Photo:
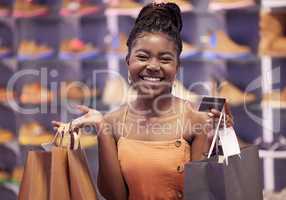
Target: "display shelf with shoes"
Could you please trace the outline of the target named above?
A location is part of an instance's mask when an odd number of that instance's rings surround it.
[[[186,42],[183,42],[183,47],[181,55],[181,58],[184,59],[200,58],[201,56],[201,49],[197,47],[196,46]]]
[[[69,99],[70,100],[79,101],[84,100],[90,98],[94,98],[99,95],[97,90],[93,88],[94,89],[89,88],[85,83],[78,81],[69,81],[67,82],[61,82],[61,87],[60,91],[61,95],[61,98]]]
[[[72,38],[74,39],[66,39],[62,41],[60,47],[59,58],[64,60],[79,59],[87,59],[95,57],[99,52],[98,48],[94,46],[94,44],[89,43],[85,43],[85,42],[77,38]]]
[[[286,11],[273,12],[263,11],[262,10],[260,17],[260,21],[259,25],[260,29],[260,37],[259,50],[259,54],[263,56],[280,57],[286,57],[286,35],[284,31],[286,30],[284,30],[286,23]],[[271,24],[271,26],[268,25]]]
[[[284,0],[261,0],[261,6],[264,8],[277,8],[286,7],[286,1]]]
[[[168,0],[168,2],[175,3],[179,6],[182,12],[189,12],[193,10],[192,3],[191,5],[190,1],[186,0]]]
[[[254,94],[246,92],[243,91],[236,86],[231,83],[227,81],[225,81],[221,83],[219,94],[220,97],[226,97],[230,105],[235,106],[250,103],[256,100],[256,96]]]
[[[60,10],[60,14],[63,16],[70,16],[72,15],[81,16],[79,17],[83,16],[97,14],[100,12],[102,12],[104,7],[103,6],[102,4],[95,4],[93,3],[89,0],[63,0],[62,5]]]
[[[128,50],[126,43],[127,43],[127,37],[125,33],[121,32],[116,36],[114,37],[113,38],[110,45],[107,48],[107,53],[118,56],[118,57],[122,59],[123,57],[124,59],[127,54]]]
[[[21,61],[34,60],[45,60],[50,59],[53,57],[54,51],[52,48],[45,44],[42,44],[35,41],[27,40],[23,40],[20,44],[18,50],[17,59]]]
[[[261,106],[264,107],[264,106],[269,107],[281,109],[285,109],[286,107],[286,86],[284,89],[280,90],[273,90],[272,92],[264,94],[262,98]]]
[[[204,44],[203,53],[202,53],[204,58],[209,59],[246,59],[251,57],[252,53],[251,54],[251,49],[247,46],[242,45],[238,44],[231,39],[225,32],[221,31],[214,31],[203,37],[202,38]]]
[[[29,122],[25,124],[22,125],[19,129],[19,139],[18,137],[19,143],[20,145],[24,145],[39,146],[44,143],[46,143],[52,140],[53,136],[53,134],[40,124],[38,122],[34,121],[35,122]]]
[[[132,16],[136,16],[139,12],[143,5],[133,0],[108,0],[107,3],[107,8],[105,11],[105,15],[110,16],[116,16],[123,15]]]
[[[239,9],[248,7],[253,6],[255,6],[255,0],[210,0],[209,9],[213,11],[223,10],[230,9]]]
[[[49,14],[50,10],[49,6],[46,4],[39,3],[39,1],[35,0],[15,0],[13,11],[13,16],[17,18],[31,18],[35,17],[46,16]]]
[[[24,85],[23,85],[20,96],[20,103],[25,104],[43,104],[48,103],[53,101],[54,95],[51,91],[44,86],[43,86],[38,82],[31,82],[33,83],[28,83]]]

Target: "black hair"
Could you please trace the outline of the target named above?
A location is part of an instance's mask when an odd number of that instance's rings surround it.
[[[138,37],[138,35],[144,32],[161,32],[166,34],[172,39],[173,39],[175,44],[177,48],[178,58],[182,50],[182,42],[180,34],[182,27],[181,9],[174,3],[150,3],[143,7],[140,12],[137,18],[136,18],[134,26],[129,35],[127,42],[128,49],[128,53],[127,57],[129,57],[134,40]]]

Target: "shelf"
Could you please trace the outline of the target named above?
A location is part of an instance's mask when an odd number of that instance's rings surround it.
[[[270,158],[274,159],[272,158],[281,159],[286,159],[286,151],[277,151],[263,150],[259,150],[259,157],[262,158]]]
[[[284,0],[262,0],[261,3],[262,7],[265,8],[273,8],[286,7],[286,1]]]
[[[255,6],[255,4],[253,0],[241,0],[241,1],[229,3],[222,3],[216,2],[210,3],[209,8],[209,10],[214,11],[224,10],[233,9],[238,9],[245,8],[253,6]]]

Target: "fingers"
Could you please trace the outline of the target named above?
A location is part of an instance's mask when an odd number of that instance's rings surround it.
[[[58,128],[59,127],[64,123],[57,121],[52,121],[50,122],[54,125],[53,126]]]
[[[76,105],[76,108],[80,111],[84,113],[88,113],[90,110],[90,108],[84,105]]]

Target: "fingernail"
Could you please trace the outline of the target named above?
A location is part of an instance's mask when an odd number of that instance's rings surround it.
[[[213,117],[214,115],[214,114],[209,112],[208,115],[209,117]]]

